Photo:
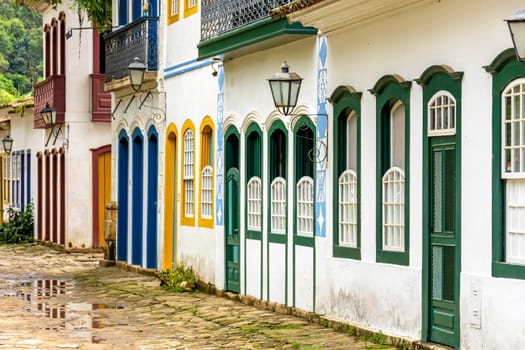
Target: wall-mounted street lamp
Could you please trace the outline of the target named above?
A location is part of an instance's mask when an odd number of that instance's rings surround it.
[[[56,110],[55,108],[50,106],[48,102],[46,102],[46,106],[40,112],[42,119],[44,123],[47,128],[52,127],[53,127],[56,121]]]
[[[11,135],[7,135],[2,139],[2,143],[3,147],[5,153],[9,155],[11,153],[13,145],[13,141],[15,141],[9,136]]]
[[[293,117],[292,118],[303,116],[328,116],[325,114],[293,114],[292,111],[296,107],[301,86],[303,78],[294,72],[290,73],[289,71],[289,67],[285,61],[281,66],[281,71],[275,74],[270,78],[267,79],[269,83],[275,107],[286,117]],[[315,148],[309,151],[309,157],[311,161],[315,161],[320,163],[325,161],[327,157],[327,144],[319,140],[317,140]]]
[[[275,107],[285,116],[289,116],[297,104],[299,93],[303,78],[294,72],[290,73],[289,71],[289,67],[285,61],[281,66],[281,72],[275,73],[272,77],[268,79]]]
[[[513,43],[517,58],[520,62],[525,60],[525,9],[515,12],[509,19],[505,20],[507,22]]]
[[[53,145],[55,145],[57,138],[60,133],[62,129],[63,123],[56,123],[56,110],[54,107],[50,106],[48,102],[46,102],[46,106],[40,112],[41,116],[46,128],[51,128],[51,130],[44,146],[47,147],[49,143],[51,136],[54,135]],[[64,147],[67,148],[69,143],[68,140],[68,135],[66,135],[64,143]]]
[[[130,80],[130,84],[133,90],[137,92],[141,89],[144,81],[144,75],[146,68],[145,64],[141,62],[138,57],[135,57],[132,63],[128,64],[128,73]]]

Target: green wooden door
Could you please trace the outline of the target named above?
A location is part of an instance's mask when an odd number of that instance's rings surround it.
[[[430,139],[430,153],[429,182],[430,186],[429,221],[430,226],[428,231],[430,235],[428,252],[429,256],[429,313],[429,337],[431,341],[455,347],[459,347],[459,283],[460,261],[458,213],[459,205],[458,197],[459,193],[459,185],[457,181],[456,146],[453,137],[438,137]]]
[[[240,220],[239,203],[240,199],[239,194],[239,170],[236,168],[229,168],[227,175],[226,190],[225,215],[226,223],[225,221],[226,239],[225,246],[226,250],[225,254],[226,260],[226,289],[240,294]]]

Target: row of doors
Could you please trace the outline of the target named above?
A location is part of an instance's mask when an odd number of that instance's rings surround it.
[[[423,288],[427,299],[426,316],[428,320],[428,340],[435,342],[459,347],[459,268],[460,258],[458,221],[457,220],[459,206],[458,194],[460,190],[456,168],[457,150],[455,136],[429,138],[429,145],[428,170],[425,175],[429,180],[429,195],[425,204],[425,210],[428,214],[428,234],[427,251],[428,261],[424,265],[428,278],[426,282],[427,286]],[[240,205],[241,201],[239,189],[240,178],[238,169],[234,167],[227,170],[226,181],[225,212],[226,260],[225,264],[226,276],[226,289],[239,293],[240,289],[241,264],[240,257]]]
[[[427,260],[424,267],[427,274],[427,288],[423,288],[427,302],[428,340],[453,346],[459,346],[459,266],[460,258],[458,220],[458,196],[459,186],[457,172],[457,150],[454,136],[429,138],[428,170],[423,174],[428,178],[429,195],[424,208],[428,216]],[[241,278],[240,205],[241,201],[239,187],[240,181],[239,168],[231,167],[227,170],[225,192],[225,289],[239,293],[241,288]],[[176,262],[176,214],[174,201],[176,190],[176,133],[168,133],[166,153],[167,162],[165,190],[167,199],[165,207],[164,250],[163,269],[172,268]],[[110,199],[110,152],[100,153],[98,160],[100,181],[98,186],[99,196],[99,231],[97,239],[103,247],[103,206]],[[157,179],[155,171],[158,161],[155,156],[159,150],[150,146],[149,158],[154,160],[149,170],[150,178]],[[147,263],[149,267],[156,263],[156,241],[149,240],[147,251],[152,253]],[[119,164],[127,164],[127,143],[121,143]],[[154,203],[155,207],[148,208],[148,221],[155,217],[156,198],[148,198],[148,203]],[[127,184],[127,179],[119,166],[120,183]],[[154,181],[147,187],[153,191],[158,184]],[[156,227],[156,222],[148,222],[148,227]],[[156,232],[148,232],[147,237],[156,236]],[[120,251],[119,260],[125,256],[125,252]],[[135,145],[134,152],[138,153],[139,145]],[[122,200],[127,198],[119,191]],[[135,256],[133,263],[140,263]],[[141,257],[137,248],[134,253]],[[133,221],[132,225],[142,225]],[[120,210],[119,215],[126,215]],[[137,176],[134,170],[132,176]]]

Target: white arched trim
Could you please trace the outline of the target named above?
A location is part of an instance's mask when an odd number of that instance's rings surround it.
[[[242,132],[245,133],[247,129],[252,123],[256,123],[262,131],[264,123],[263,116],[256,111],[250,111],[246,116],[243,121],[241,128],[242,128]]]

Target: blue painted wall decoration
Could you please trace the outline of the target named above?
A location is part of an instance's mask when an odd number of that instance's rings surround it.
[[[224,190],[224,140],[222,131],[224,119],[224,73],[223,66],[219,64],[218,71],[218,90],[219,90],[217,98],[217,131],[217,146],[216,169],[217,176],[216,181],[216,216],[215,221],[216,226],[223,226],[223,222],[224,210],[223,206]]]
[[[316,132],[317,142],[324,144],[326,147],[318,150],[321,154],[319,156],[322,160],[323,156],[322,152],[326,152],[326,157],[321,161],[317,162],[316,177],[316,186],[317,190],[316,197],[316,211],[317,215],[316,222],[316,236],[321,237],[326,237],[326,198],[325,194],[326,188],[326,178],[327,148],[327,92],[327,68],[326,64],[327,54],[327,42],[325,36],[318,36],[318,60],[317,83],[317,125]]]

